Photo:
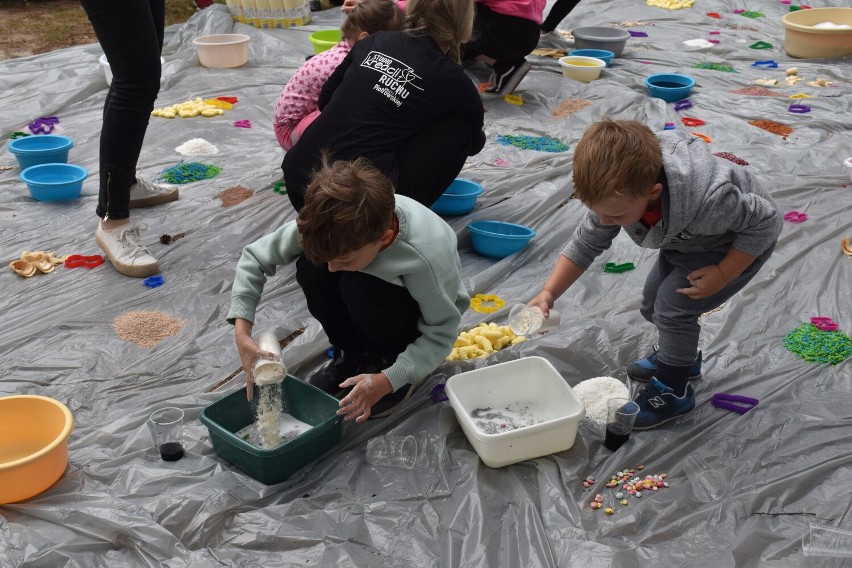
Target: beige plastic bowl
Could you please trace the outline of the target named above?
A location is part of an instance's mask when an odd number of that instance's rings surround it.
[[[791,12],[783,16],[782,23],[785,29],[785,50],[788,55],[798,58],[831,58],[852,55],[852,29],[836,29],[816,28],[812,26],[825,22],[831,22],[838,25],[844,24],[852,26],[852,8],[844,7],[842,8],[816,8]]]
[[[243,34],[220,34],[199,37],[193,40],[202,66],[210,68],[231,68],[243,65],[248,61],[248,44],[250,37]]]
[[[606,64],[604,60],[596,58],[584,56],[567,56],[559,59],[559,62],[562,69],[563,76],[580,81],[588,83],[598,78]]]

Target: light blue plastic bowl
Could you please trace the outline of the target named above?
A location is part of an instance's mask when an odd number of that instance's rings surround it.
[[[27,168],[21,172],[20,179],[26,183],[33,198],[39,201],[45,202],[75,199],[80,196],[83,182],[88,176],[87,170],[77,165],[61,163],[35,165]]]
[[[461,215],[471,212],[475,206],[478,196],[483,193],[483,189],[480,184],[471,180],[460,178],[456,178],[442,195],[432,204],[431,209],[436,213],[443,215]]]
[[[69,137],[61,135],[34,135],[11,140],[8,146],[10,152],[15,156],[22,170],[39,164],[56,163],[67,163],[69,151],[73,146],[73,142]]]
[[[487,220],[483,221],[475,221],[468,224],[468,229],[471,233],[472,245],[475,251],[480,255],[492,258],[501,259],[506,257],[525,248],[536,235],[534,230],[526,226],[504,222]]]
[[[611,61],[615,54],[612,51],[599,49],[577,49],[570,51],[569,55],[574,56],[582,56],[596,58],[605,61],[607,67],[609,67]]]
[[[674,102],[686,98],[695,84],[695,80],[687,75],[677,74],[658,74],[649,76],[644,79],[645,84],[651,97],[659,98],[667,102]]]

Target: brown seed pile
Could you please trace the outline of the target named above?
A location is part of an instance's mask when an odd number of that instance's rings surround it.
[[[112,323],[116,333],[120,338],[133,342],[146,349],[151,348],[167,337],[177,334],[184,325],[184,321],[159,311],[130,311],[117,316]]]
[[[556,119],[560,119],[592,105],[591,101],[583,99],[566,99],[559,104],[553,111],[553,115]]]
[[[792,128],[786,125],[770,120],[754,120],[749,122],[749,124],[765,130],[771,133],[782,136],[784,138],[793,132]]]
[[[222,202],[222,207],[228,207],[236,205],[244,201],[253,195],[254,191],[241,185],[237,185],[228,188],[218,193],[217,196]]]
[[[732,91],[732,93],[745,95],[752,96],[781,96],[780,94],[764,87],[756,86],[748,86],[750,87],[745,87]]]

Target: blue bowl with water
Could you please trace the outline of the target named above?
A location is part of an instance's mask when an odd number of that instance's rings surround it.
[[[675,102],[687,97],[695,84],[695,80],[687,75],[677,74],[658,74],[649,76],[644,79],[645,84],[651,97],[659,98],[667,102]]]
[[[20,179],[26,183],[33,198],[44,202],[70,200],[78,198],[81,193],[83,181],[87,178],[88,174],[87,170],[77,165],[61,163],[51,163],[49,164],[39,164],[26,168],[20,175]]]
[[[615,54],[612,51],[599,49],[576,49],[569,52],[569,55],[574,56],[579,56],[590,57],[600,59],[606,63],[606,67],[609,67],[611,61]]]
[[[73,147],[73,142],[69,137],[61,135],[33,135],[11,140],[8,146],[10,152],[15,156],[22,170],[39,164],[56,163],[67,163],[69,151]]]
[[[498,221],[485,220],[483,221],[475,221],[468,224],[468,229],[471,233],[472,245],[475,251],[480,255],[491,258],[502,259],[525,248],[536,234],[535,230],[522,225]]]
[[[440,197],[432,204],[431,209],[436,213],[443,215],[462,215],[472,211],[476,203],[478,196],[483,193],[483,189],[480,184],[470,180],[461,178],[456,178]]]

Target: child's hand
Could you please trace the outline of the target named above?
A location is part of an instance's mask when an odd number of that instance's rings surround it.
[[[354,386],[351,392],[340,401],[337,415],[343,415],[346,422],[355,419],[356,423],[361,423],[369,418],[372,406],[382,398],[394,391],[385,373],[375,373],[358,375],[347,379],[339,386],[343,388]]]
[[[707,298],[719,292],[728,282],[718,265],[710,265],[693,271],[687,275],[687,279],[692,286],[689,288],[680,288],[675,291],[694,299],[698,300]]]
[[[552,293],[543,290],[527,304],[530,306],[534,306],[539,307],[545,317],[549,317],[549,310],[553,307],[555,300]]]

